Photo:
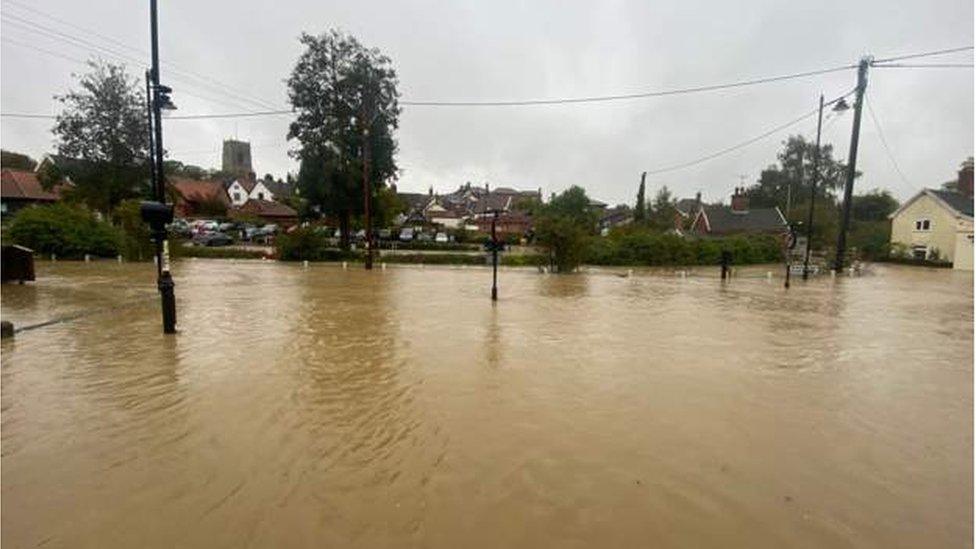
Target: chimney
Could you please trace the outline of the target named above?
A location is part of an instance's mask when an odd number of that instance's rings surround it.
[[[491,192],[489,190],[489,185],[486,181],[485,186],[485,192],[487,193]]]
[[[697,192],[696,193],[695,200],[696,208],[701,205],[702,201],[701,200],[701,192],[699,191]]]
[[[736,187],[731,199],[731,208],[733,212],[740,213],[744,213],[748,211],[748,198],[745,194],[745,188],[740,187]]]
[[[973,198],[974,163],[972,157],[971,157],[964,162],[958,173],[958,191],[969,199]]]

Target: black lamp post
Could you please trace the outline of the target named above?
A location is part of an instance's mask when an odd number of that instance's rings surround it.
[[[172,89],[159,83],[158,29],[157,16],[157,0],[150,0],[151,44],[152,67],[147,76],[147,98],[150,115],[150,156],[152,181],[155,201],[144,201],[141,206],[141,218],[149,224],[156,246],[157,286],[161,296],[164,334],[176,333],[176,323],[175,286],[170,272],[168,243],[166,225],[173,221],[173,207],[166,204],[163,165],[163,155],[161,113],[163,109],[171,110],[176,109],[169,97]]]

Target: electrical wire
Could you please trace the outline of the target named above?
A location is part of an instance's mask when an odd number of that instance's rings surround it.
[[[887,157],[892,166],[907,189],[911,192],[915,192],[918,188],[910,182],[903,172],[898,164],[882,130],[870,101],[864,100],[867,105],[869,114],[880,141]]]
[[[952,63],[934,64],[905,64],[893,63],[891,64],[880,64],[871,66],[874,68],[974,68],[973,64]]]
[[[918,53],[891,57],[888,58],[876,59],[872,61],[873,64],[884,63],[895,61],[942,55],[959,52],[973,50],[975,46],[965,46],[961,47]]]
[[[647,170],[647,175],[655,175],[680,170],[697,165],[738,150],[768,137],[783,130],[793,126],[819,113],[819,107],[785,123],[779,125],[758,135],[747,140],[712,153],[695,159],[670,166],[656,169]],[[855,90],[851,90],[845,94],[824,104],[825,107],[832,105],[844,98],[853,94]]]

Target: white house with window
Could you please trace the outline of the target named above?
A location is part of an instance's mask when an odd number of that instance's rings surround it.
[[[951,261],[956,269],[973,270],[973,199],[971,195],[944,190],[924,189],[906,202],[891,215],[891,241],[893,252],[919,259]]]
[[[238,207],[242,206],[250,198],[250,194],[254,186],[254,181],[242,180],[233,180],[227,188],[227,192],[232,205]]]
[[[263,181],[259,180],[252,183],[253,185],[249,194],[249,198],[255,200],[274,201],[275,199],[274,193],[267,187]]]

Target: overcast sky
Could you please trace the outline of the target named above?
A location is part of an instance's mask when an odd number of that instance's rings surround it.
[[[653,1],[480,1],[413,0],[390,2],[334,0],[162,0],[159,6],[164,83],[171,84],[180,114],[223,113],[288,108],[284,82],[301,50],[297,35],[341,28],[393,58],[403,100],[522,100],[631,93],[713,84],[827,68],[856,62],[863,54],[885,57],[973,44],[973,1],[961,0],[787,2],[770,0],[744,2],[681,0]],[[831,98],[853,89],[856,73],[849,71],[724,91],[593,104],[487,108],[403,107],[399,137],[400,190],[450,190],[467,181],[553,192],[578,183],[596,198],[612,203],[633,202],[641,172],[679,164],[742,142],[814,109],[821,91]],[[901,198],[954,177],[960,161],[973,154],[973,69],[887,69],[871,70],[867,96],[906,182],[897,175],[865,108],[857,167],[864,172],[856,190],[885,187]],[[96,43],[135,59],[125,62],[134,77],[143,74],[148,46],[148,0],[4,0],[2,7],[2,112],[55,113],[54,94],[66,92]],[[219,167],[221,140],[232,136],[252,142],[255,172],[283,175],[298,168],[287,155],[287,116],[165,122],[164,142],[172,158],[206,167]],[[724,200],[743,175],[750,184],[775,157],[787,130],[732,153],[689,168],[648,177],[649,195],[665,184],[681,198],[700,190],[707,200]],[[39,156],[52,149],[51,120],[2,119],[2,147]],[[824,138],[846,159],[852,119],[851,112],[828,123]],[[971,52],[913,60],[917,63],[973,62]],[[790,130],[814,137],[816,119],[811,118]]]

